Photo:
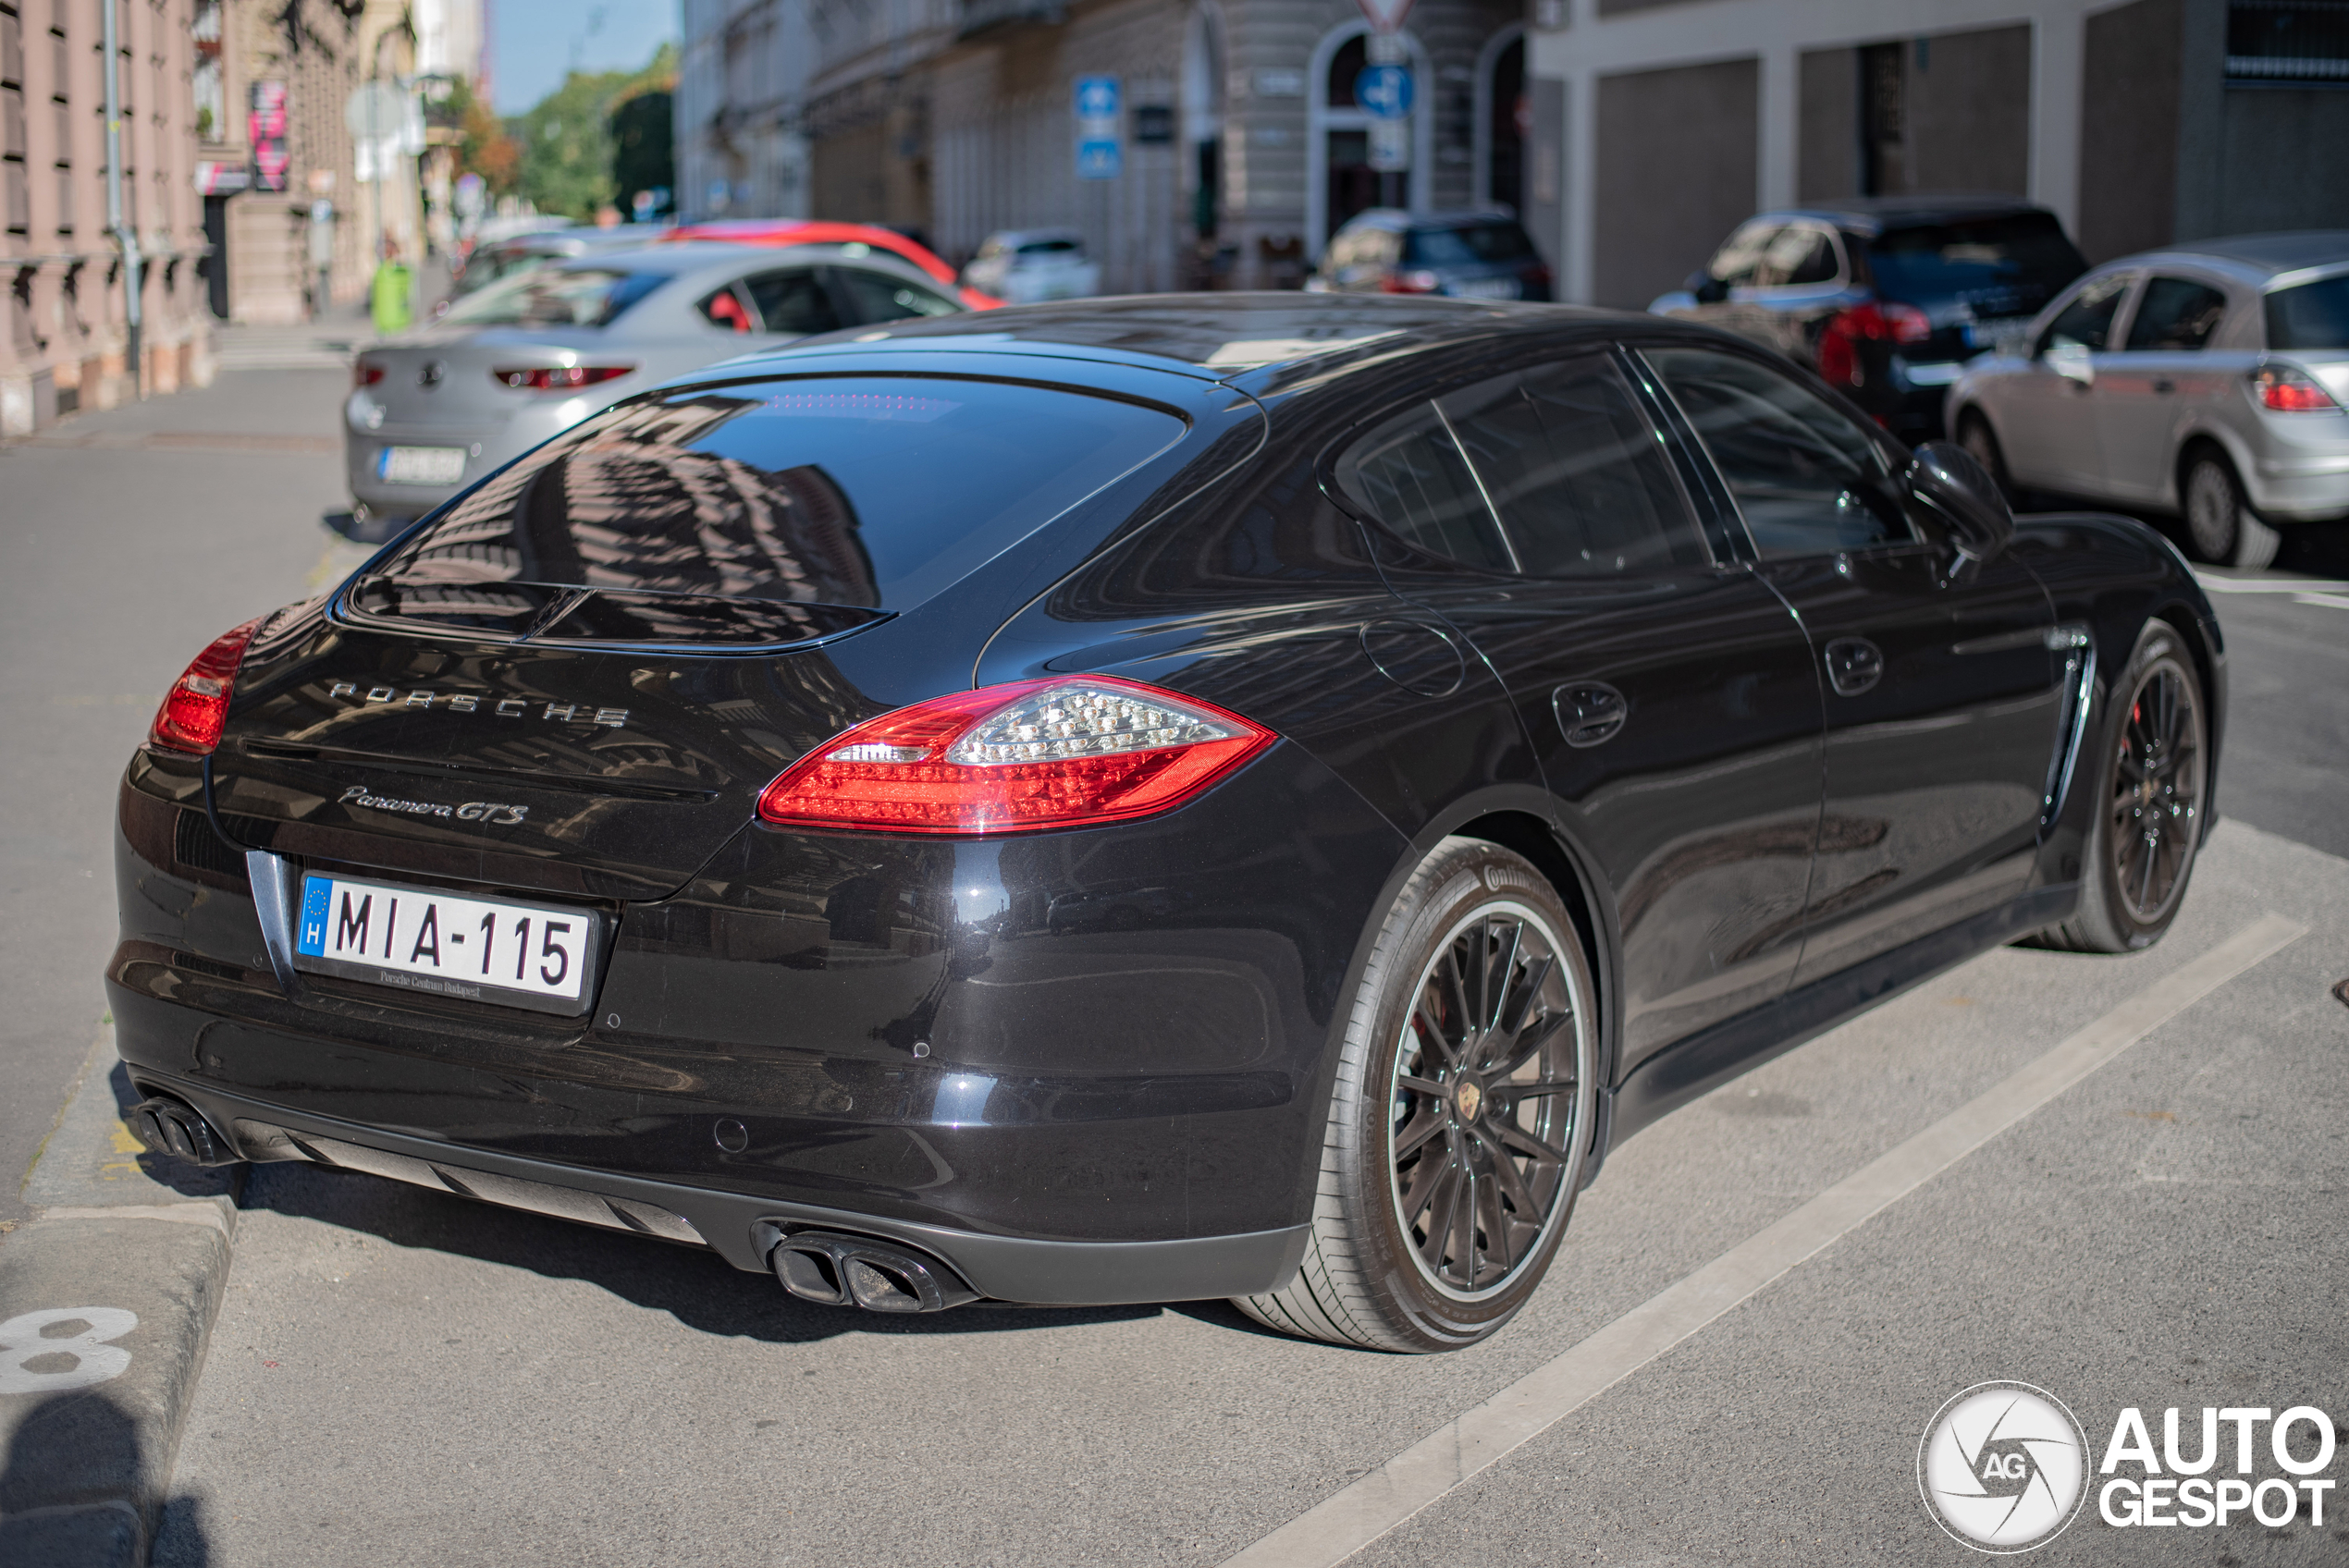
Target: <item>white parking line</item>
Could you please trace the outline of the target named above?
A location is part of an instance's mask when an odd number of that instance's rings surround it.
[[[2190,1005],[2306,933],[2305,925],[2272,913],[2157,982],[1960,1109],[1390,1460],[1318,1505],[1226,1560],[1221,1568],[1333,1568],[1465,1482],[2090,1075]]]

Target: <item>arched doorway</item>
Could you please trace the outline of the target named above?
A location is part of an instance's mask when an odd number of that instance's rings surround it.
[[[1411,169],[1386,173],[1371,168],[1370,136],[1373,117],[1355,100],[1355,83],[1369,62],[1369,28],[1357,21],[1332,30],[1315,48],[1310,71],[1306,259],[1317,259],[1331,234],[1354,214],[1377,205],[1425,211],[1426,173],[1433,162],[1432,114],[1427,105],[1432,87],[1423,49],[1412,34],[1399,34],[1416,83],[1420,107],[1410,116]]]
[[[1503,205],[1521,214],[1524,203],[1528,104],[1523,28],[1513,25],[1495,34],[1479,54],[1474,155],[1476,197],[1479,205]]]

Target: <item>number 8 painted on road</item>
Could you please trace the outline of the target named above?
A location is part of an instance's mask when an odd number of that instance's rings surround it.
[[[37,1310],[0,1323],[0,1394],[63,1392],[107,1381],[127,1370],[131,1359],[129,1352],[111,1343],[138,1327],[137,1314],[110,1306]],[[78,1321],[88,1325],[81,1333],[43,1338],[43,1328]],[[58,1354],[73,1359],[72,1366],[37,1369],[28,1364]]]

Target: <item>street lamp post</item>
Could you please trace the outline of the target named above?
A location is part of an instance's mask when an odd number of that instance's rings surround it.
[[[106,190],[108,227],[119,245],[125,282],[128,353],[134,400],[142,392],[143,370],[141,344],[141,259],[135,226],[126,226],[122,195],[121,122],[119,86],[118,8],[121,0],[104,0],[103,43],[105,63],[104,80],[106,158]]]

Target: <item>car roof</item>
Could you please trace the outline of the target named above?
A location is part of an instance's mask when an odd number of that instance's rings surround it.
[[[664,274],[674,276],[756,263],[767,266],[831,263],[877,263],[883,271],[922,280],[935,288],[937,282],[900,255],[873,250],[855,257],[842,256],[842,242],[819,242],[798,246],[747,245],[711,240],[646,241],[642,247],[615,253],[601,251],[560,258],[550,263],[558,270],[606,270],[623,263],[631,272]]]
[[[1146,295],[1100,298],[895,322],[807,338],[760,361],[781,372],[794,359],[886,349],[941,355],[1027,355],[1176,371],[1203,381],[1246,380],[1251,388],[1269,385],[1284,370],[1308,365],[1317,370],[1391,356],[1397,348],[1421,349],[1519,336],[1530,326],[1587,325],[1613,332],[1633,327],[1643,333],[1675,325],[1647,314],[1587,308],[1372,294],[1311,294],[1285,291]]]
[[[2349,263],[2349,230],[2309,230],[2230,237],[2181,243],[2123,258],[2107,265],[2145,264],[2164,261],[2226,263],[2225,270],[2259,283],[2278,275]]]
[[[1356,214],[1344,227],[1373,227],[1397,232],[1455,227],[1469,224],[1516,223],[1516,214],[1501,209],[1469,209],[1420,213],[1409,212],[1399,209],[1373,208]]]
[[[1046,241],[1068,240],[1082,244],[1084,237],[1079,230],[1064,227],[1039,227],[1024,229],[1009,229],[993,231],[986,237],[986,242],[999,242],[1010,246]]]
[[[1829,222],[1872,235],[1888,229],[1979,218],[2048,212],[2043,205],[2011,195],[1990,192],[1950,192],[1875,197],[1854,197],[1766,211],[1756,214],[1754,218],[1785,221],[1802,217]]]

